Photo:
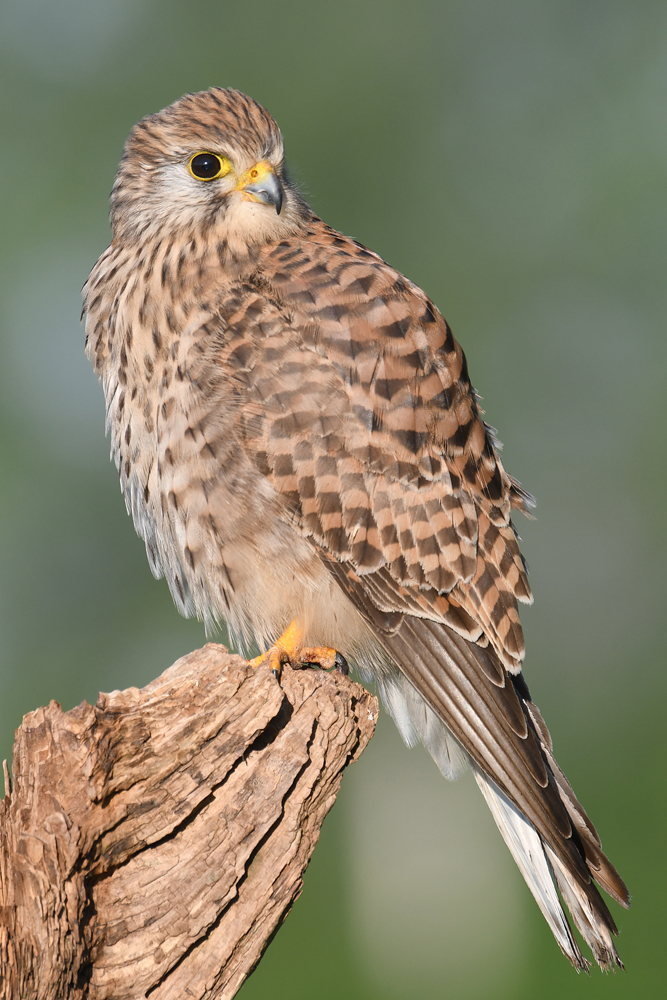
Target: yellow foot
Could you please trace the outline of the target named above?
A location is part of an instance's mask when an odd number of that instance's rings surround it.
[[[317,646],[315,647],[301,647],[298,652],[298,659],[301,664],[314,664],[325,670],[335,669],[346,677],[349,673],[349,667],[346,659],[340,652],[330,647]]]
[[[249,661],[251,665],[256,667],[268,660],[271,669],[275,676],[279,679],[283,663],[290,663],[296,667],[308,664],[314,664],[325,670],[337,669],[341,673],[345,675],[349,674],[349,668],[345,657],[337,651],[329,647],[318,646],[314,647],[305,647],[301,645],[302,631],[294,620],[270,649]]]

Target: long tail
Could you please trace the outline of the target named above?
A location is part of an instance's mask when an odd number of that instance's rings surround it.
[[[501,833],[564,954],[578,971],[590,967],[577,945],[558,894],[558,888],[576,926],[603,970],[623,967],[611,938],[618,933],[613,919],[593,880],[623,906],[629,906],[629,892],[601,848],[599,837],[554,758],[550,735],[521,675],[510,677],[493,653],[466,640],[440,624],[407,616],[393,635],[375,633],[401,674],[381,682],[382,693],[406,740],[420,738],[447,777],[453,777],[463,753],[469,759],[477,781]]]

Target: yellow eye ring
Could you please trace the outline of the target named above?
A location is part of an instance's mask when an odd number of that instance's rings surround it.
[[[196,179],[202,181],[210,181],[225,176],[231,169],[231,165],[228,159],[207,151],[203,151],[195,154],[190,158],[188,165],[188,169],[191,175]]]

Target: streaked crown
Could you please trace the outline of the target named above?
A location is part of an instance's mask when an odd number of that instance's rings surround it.
[[[188,94],[160,112],[145,117],[132,130],[127,140],[111,198],[111,219],[115,239],[135,238],[166,229],[173,231],[211,226],[213,220],[220,221],[232,204],[232,194],[238,190],[238,178],[257,164],[264,164],[281,178],[283,159],[283,145],[281,133],[273,117],[253,99],[234,89],[214,88],[204,92]],[[193,157],[204,152],[213,154],[229,167],[212,178],[217,183],[203,184],[197,181],[209,179],[187,169]],[[274,220],[258,215],[260,228]],[[246,212],[251,231],[254,219]]]

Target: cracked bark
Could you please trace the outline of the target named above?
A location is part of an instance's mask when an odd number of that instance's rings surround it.
[[[279,685],[266,666],[255,669],[220,645],[210,644],[178,661],[147,687],[101,695],[95,707],[85,703],[66,713],[55,702],[26,716],[17,733],[13,759],[14,787],[0,803],[0,997],[4,1000],[167,1000],[231,998],[252,970],[297,896],[323,821],[335,799],[347,764],[358,757],[373,734],[378,702],[361,687],[341,675],[286,667]]]

